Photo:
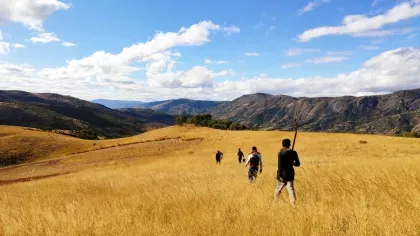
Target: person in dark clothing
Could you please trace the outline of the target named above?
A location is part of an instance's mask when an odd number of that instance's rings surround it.
[[[249,155],[247,160],[245,164],[245,167],[250,166],[248,172],[248,177],[250,182],[252,183],[256,180],[258,172],[262,173],[262,167],[263,169],[262,162],[262,155],[258,152],[256,146],[252,147],[252,151]]]
[[[285,139],[281,142],[283,147],[278,154],[278,161],[277,180],[277,184],[276,188],[274,192],[274,198],[277,199],[283,188],[286,187],[288,191],[291,204],[294,205],[296,200],[296,197],[294,189],[294,179],[295,175],[294,166],[300,166],[300,162],[296,151],[290,149],[291,143],[290,139]]]
[[[242,161],[245,156],[244,155],[240,148],[238,150],[238,155],[237,153],[238,157],[238,160],[241,165],[241,163]]]
[[[221,164],[221,161],[223,157],[223,153],[218,150],[216,154],[216,164]]]

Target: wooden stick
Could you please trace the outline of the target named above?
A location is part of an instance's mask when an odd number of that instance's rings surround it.
[[[296,141],[298,129],[298,125],[299,125],[298,121],[296,121],[295,133],[292,147],[292,150],[294,150],[295,143]]]

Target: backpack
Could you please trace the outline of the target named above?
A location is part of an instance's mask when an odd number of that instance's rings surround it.
[[[258,153],[254,153],[250,160],[250,164],[255,167],[258,167],[260,163],[260,155],[259,157]]]

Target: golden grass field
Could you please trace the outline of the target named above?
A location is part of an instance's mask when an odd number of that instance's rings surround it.
[[[0,126],[0,151],[32,150],[34,157],[25,164],[0,168],[0,235],[420,235],[420,139],[346,134],[299,133],[296,147],[302,164],[302,168],[296,168],[297,206],[289,206],[287,192],[283,192],[279,201],[273,202],[277,156],[282,138],[292,138],[294,134],[285,132],[225,131],[188,127],[171,127],[152,131],[135,137],[113,140],[85,141],[55,134],[26,130],[21,128]],[[247,153],[255,144],[263,155],[264,171],[252,185],[247,181],[247,168],[237,162],[236,152],[239,146]],[[221,166],[216,166],[214,155],[218,148],[225,154]],[[367,144],[358,144],[364,139]]]

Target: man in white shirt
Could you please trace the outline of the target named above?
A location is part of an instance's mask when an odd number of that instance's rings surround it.
[[[262,161],[262,155],[258,152],[256,146],[252,147],[252,151],[248,156],[248,158],[245,164],[245,166],[246,168],[249,164],[250,166],[250,167],[248,171],[248,176],[251,183],[257,178],[258,171],[258,169],[261,174],[262,172],[262,166],[263,168]]]

